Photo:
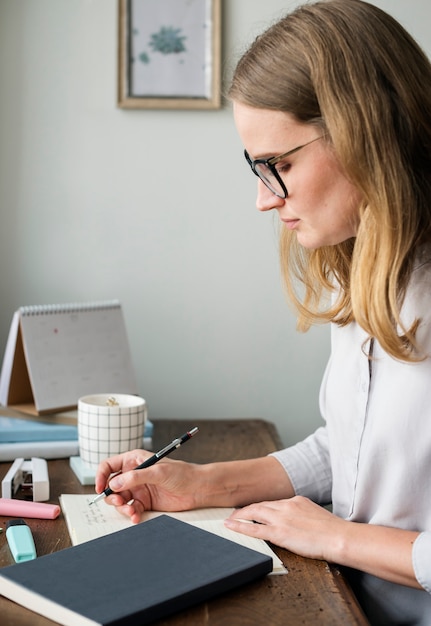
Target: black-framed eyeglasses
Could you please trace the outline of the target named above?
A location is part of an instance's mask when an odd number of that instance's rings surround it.
[[[303,148],[318,140],[323,138],[326,135],[322,135],[283,154],[268,158],[263,158],[252,160],[246,150],[244,150],[244,154],[247,161],[255,175],[261,180],[272,193],[281,198],[286,198],[288,195],[288,191],[275,166],[279,162],[289,156],[297,152]]]

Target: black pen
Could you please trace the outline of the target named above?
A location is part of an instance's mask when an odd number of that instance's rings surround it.
[[[153,465],[161,459],[169,454],[186,442],[198,432],[198,427],[194,427],[179,438],[175,439],[169,444],[142,463],[133,469],[136,470],[147,468]],[[108,486],[104,491],[97,495],[89,504],[91,505],[101,499],[114,493]]]

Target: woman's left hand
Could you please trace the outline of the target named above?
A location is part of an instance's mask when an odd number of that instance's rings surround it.
[[[256,503],[237,510],[225,521],[226,527],[238,532],[254,537],[260,538],[305,557],[332,561],[331,555],[336,554],[335,543],[339,541],[344,527],[348,522],[334,515],[326,509],[301,496],[296,496],[289,499]]]
[[[412,547],[420,532],[415,531],[343,520],[305,497],[296,496],[289,499],[256,503],[237,510],[224,522],[227,527],[238,532],[265,540],[304,557],[319,559],[357,569],[398,584],[422,588],[416,578],[412,561]]]

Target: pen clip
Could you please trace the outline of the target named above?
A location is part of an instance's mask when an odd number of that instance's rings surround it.
[[[161,450],[156,453],[155,454],[156,457],[161,458],[174,449],[180,447],[182,443],[181,439],[177,438]]]

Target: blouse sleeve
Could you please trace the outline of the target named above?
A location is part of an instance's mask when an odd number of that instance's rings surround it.
[[[431,593],[431,532],[422,532],[416,539],[413,545],[413,566],[416,577],[421,586],[429,593]]]
[[[279,461],[290,478],[296,494],[307,497],[320,504],[327,504],[331,502],[332,476],[326,427],[320,427],[310,436],[293,446],[270,454]]]

